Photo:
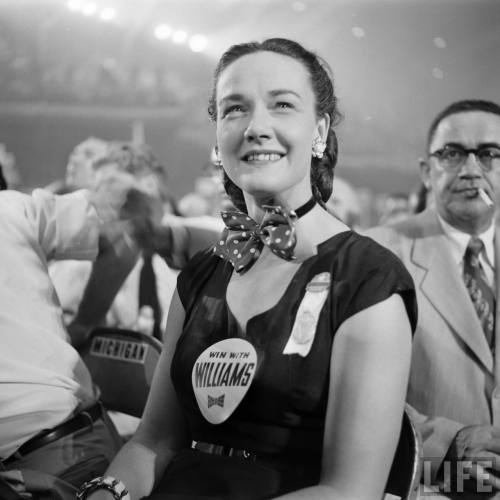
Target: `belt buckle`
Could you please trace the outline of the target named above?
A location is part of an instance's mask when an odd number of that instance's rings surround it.
[[[234,457],[245,460],[253,462],[257,460],[257,455],[251,451],[238,449],[231,447],[223,445],[219,445],[211,443],[200,442],[193,440],[191,443],[191,449],[200,451],[211,454],[230,457]]]
[[[215,447],[220,449],[220,454],[218,449],[215,453],[230,457],[235,457],[241,459],[255,461],[256,459],[256,455],[248,450],[240,449],[235,448],[226,446],[219,446],[221,445]]]
[[[242,450],[232,450],[235,452],[235,456],[246,461],[248,461],[255,462],[257,458],[256,454],[250,451],[244,449]]]

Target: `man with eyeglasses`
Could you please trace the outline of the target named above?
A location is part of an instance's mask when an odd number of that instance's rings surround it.
[[[420,160],[421,177],[430,194],[430,203],[425,211],[389,226],[370,229],[367,234],[397,254],[405,264],[414,279],[418,297],[419,319],[413,345],[412,366],[407,399],[423,440],[423,487],[435,486],[445,497],[467,499],[492,497],[500,492],[500,332],[500,321],[497,304],[500,282],[500,234],[496,234],[499,224],[495,217],[500,199],[500,106],[493,102],[478,100],[464,100],[452,104],[439,113],[430,126],[427,141],[427,158]]]

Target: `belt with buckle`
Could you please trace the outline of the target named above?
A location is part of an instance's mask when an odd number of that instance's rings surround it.
[[[12,455],[2,462],[8,464],[40,448],[86,427],[91,427],[93,423],[101,417],[104,411],[101,402],[97,403],[73,416],[64,422],[52,428],[43,431],[27,441]]]
[[[257,461],[257,454],[248,450],[238,449],[231,447],[223,445],[219,445],[205,442],[197,441],[192,441],[191,446],[192,449],[206,453],[225,456],[235,457],[251,461]]]

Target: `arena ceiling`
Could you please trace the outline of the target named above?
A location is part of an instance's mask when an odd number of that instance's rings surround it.
[[[426,129],[435,112],[454,100],[464,98],[484,98],[500,101],[500,0],[129,0],[0,0],[0,134],[11,139],[9,123],[36,116],[62,116],[77,119],[82,116],[135,118],[141,120],[163,119],[175,122],[159,149],[170,139],[169,151],[183,141],[187,144],[181,155],[188,164],[200,166],[211,144],[213,131],[207,121],[205,111],[212,70],[218,55],[232,43],[274,36],[284,36],[298,40],[324,57],[333,69],[344,119],[339,128],[341,147],[340,170],[356,185],[368,184],[376,190],[402,191],[416,181],[417,159],[423,150]],[[192,35],[204,35],[198,39],[197,52],[191,50]],[[105,19],[104,8],[115,13]],[[150,139],[159,142],[159,132]]]

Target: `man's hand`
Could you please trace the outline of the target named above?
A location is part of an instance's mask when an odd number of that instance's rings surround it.
[[[124,235],[133,241],[138,247],[151,251],[155,248],[156,229],[160,226],[162,215],[162,205],[160,200],[153,198],[142,191],[138,182],[130,173],[118,171],[110,171],[101,175],[98,182],[90,194],[90,200],[96,211],[102,223],[101,228],[101,235],[107,237],[112,243],[119,235]]]
[[[90,192],[90,202],[94,207],[100,219],[104,223],[109,222],[113,222],[119,219],[120,212],[126,201],[127,197],[129,191],[137,186],[137,183],[133,176],[127,172],[113,171],[101,176],[98,182]]]
[[[450,446],[446,459],[450,460],[454,463],[461,462],[461,467],[455,469],[466,473],[471,479],[465,482],[469,490],[471,488],[477,491],[474,485],[481,486],[489,485],[495,490],[500,490],[500,429],[494,426],[482,425],[474,425],[462,428],[456,435]]]
[[[163,208],[160,200],[151,197],[139,190],[134,188],[128,191],[125,202],[120,211],[119,218],[127,223],[128,233],[140,248],[152,253],[156,250],[156,246],[157,232],[160,227],[163,214]]]

